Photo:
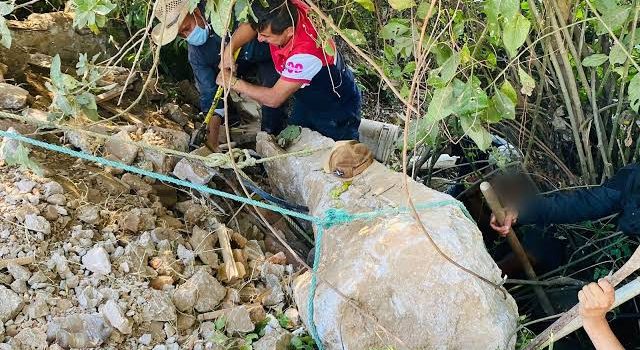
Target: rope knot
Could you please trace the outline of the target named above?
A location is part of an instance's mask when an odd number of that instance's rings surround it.
[[[323,222],[323,227],[328,228],[338,224],[348,223],[354,220],[354,216],[343,209],[337,209],[333,208],[327,210],[324,217]]]

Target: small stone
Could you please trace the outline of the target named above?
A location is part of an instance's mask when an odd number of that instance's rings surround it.
[[[299,326],[300,324],[300,316],[298,310],[294,308],[288,308],[284,313],[284,314],[290,322],[291,326],[291,327],[288,328],[293,328]]]
[[[28,313],[30,318],[35,319],[46,316],[50,314],[50,310],[47,301],[47,297],[43,294],[39,293],[36,297],[35,301],[30,304],[28,308]]]
[[[274,306],[284,301],[284,292],[281,285],[280,280],[276,275],[271,274],[267,274],[264,278],[267,287],[269,291],[267,295],[263,298],[263,304],[266,306]]]
[[[117,329],[120,333],[125,334],[130,334],[132,331],[132,324],[123,314],[116,302],[112,300],[108,300],[100,309],[100,311],[105,319],[108,321],[111,326]]]
[[[139,147],[134,144],[128,132],[123,130],[110,137],[105,143],[105,151],[107,154],[115,156],[118,160],[125,164],[130,165],[134,162],[136,158],[138,153]]]
[[[172,322],[177,319],[175,307],[168,295],[164,292],[151,289],[150,290],[146,290],[143,296],[146,302],[142,306],[141,310],[142,318],[146,321]]]
[[[158,290],[163,290],[166,286],[170,286],[174,284],[174,279],[170,276],[158,276],[158,277],[150,281],[150,286],[155,289]]]
[[[184,331],[189,329],[194,325],[196,321],[196,317],[192,315],[184,313],[180,313],[178,314],[177,323],[177,329],[180,331]]]
[[[63,188],[59,183],[54,181],[46,182],[43,186],[44,192],[44,196],[48,197],[53,195],[56,194],[61,194],[65,193]]]
[[[31,277],[31,272],[26,267],[12,263],[6,266],[8,271],[13,277],[16,280],[28,281]]]
[[[178,258],[184,265],[188,265],[193,263],[195,258],[195,255],[193,251],[189,250],[184,246],[181,244],[179,244],[177,250],[177,254]]]
[[[29,214],[25,216],[25,220],[24,224],[27,229],[45,234],[50,234],[51,230],[51,226],[49,222],[43,217],[38,215],[33,214]]]
[[[54,194],[46,198],[46,201],[51,204],[62,206],[66,205],[66,199],[64,195],[65,194]]]
[[[218,256],[214,250],[214,246],[217,241],[217,235],[211,232],[206,231],[202,229],[197,226],[194,226],[190,240],[190,243],[193,248],[195,252],[202,262],[214,268],[217,268],[219,260]]]
[[[31,193],[31,192],[36,185],[37,184],[33,181],[29,180],[22,180],[18,182],[17,181],[16,186],[20,192],[21,193]]]
[[[148,197],[153,191],[153,187],[138,176],[130,173],[126,173],[120,178],[123,182],[130,186],[131,189],[135,191],[139,195],[144,197]]]
[[[56,207],[52,205],[47,205],[44,210],[42,214],[44,218],[50,221],[56,221],[60,216],[60,215]]]
[[[282,252],[278,252],[278,253],[268,258],[267,257],[267,262],[272,263],[270,264],[285,265],[287,264],[287,260],[286,255]]]
[[[261,260],[265,259],[264,258],[264,254],[258,242],[254,240],[249,240],[251,241],[248,241],[244,249],[244,254],[248,261]]]
[[[38,328],[24,328],[13,338],[11,343],[18,349],[33,349],[44,350],[48,348],[47,337],[44,331]]]
[[[100,218],[99,213],[99,208],[96,206],[88,205],[90,206],[84,206],[78,209],[77,211],[78,219],[79,219],[84,222],[90,224],[97,224]]]
[[[287,350],[291,341],[292,337],[291,333],[281,328],[280,328],[269,331],[267,331],[264,336],[252,345],[254,350]]]
[[[58,344],[64,348],[97,348],[105,342],[112,333],[113,329],[98,312],[93,314],[74,314],[63,317],[56,317],[47,324],[47,339]]]
[[[98,274],[103,274],[105,275],[111,273],[111,264],[107,253],[104,248],[100,247],[95,247],[88,251],[82,258],[82,263],[83,267],[92,272]]]
[[[152,340],[152,335],[148,333],[145,333],[147,334],[143,334],[138,340],[138,343],[142,345],[149,346]]]
[[[225,328],[228,334],[245,333],[251,332],[256,328],[251,319],[250,313],[246,306],[242,305],[231,309],[226,313],[226,321]]]
[[[25,281],[23,280],[14,280],[10,285],[12,291],[13,291],[18,294],[23,294],[28,292],[28,289]]]
[[[0,286],[0,321],[5,323],[9,320],[12,320],[22,309],[24,305],[22,298],[19,295],[3,286]]]
[[[201,313],[213,311],[218,304],[222,301],[226,294],[226,289],[212,276],[207,272],[205,268],[199,268],[193,276],[177,288],[173,296],[173,300],[176,307],[182,312],[186,312],[194,308]]]
[[[177,178],[201,185],[209,184],[213,177],[219,175],[219,173],[215,169],[204,166],[201,162],[183,158],[176,165],[173,171],[173,173]],[[206,156],[212,153],[205,147],[202,148],[189,153],[200,156]]]
[[[0,109],[21,109],[25,107],[27,103],[27,99],[29,95],[28,91],[20,87],[0,82]]]

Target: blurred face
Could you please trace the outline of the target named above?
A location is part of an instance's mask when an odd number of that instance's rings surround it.
[[[292,39],[294,31],[294,27],[290,27],[284,30],[282,34],[274,34],[271,30],[271,25],[261,32],[258,32],[258,41],[281,47],[286,45]]]
[[[193,13],[187,14],[179,29],[178,34],[180,37],[185,38],[190,34],[197,25],[202,28],[206,27],[205,21],[200,12],[200,11],[197,7]]]

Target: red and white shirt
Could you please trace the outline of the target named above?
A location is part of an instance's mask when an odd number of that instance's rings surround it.
[[[309,7],[301,0],[293,0],[291,1],[298,11],[298,19],[293,38],[285,46],[281,47],[270,45],[270,49],[273,61],[276,69],[280,74],[282,79],[287,81],[301,83],[305,86],[309,85],[314,77],[327,65],[333,65],[335,58],[324,51],[323,48],[318,46],[317,41],[318,34],[308,16]],[[335,44],[332,40],[330,44],[335,48]]]

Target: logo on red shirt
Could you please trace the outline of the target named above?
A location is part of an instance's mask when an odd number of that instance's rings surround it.
[[[287,62],[287,69],[288,73],[293,74],[299,74],[303,72],[304,67],[301,63]]]

